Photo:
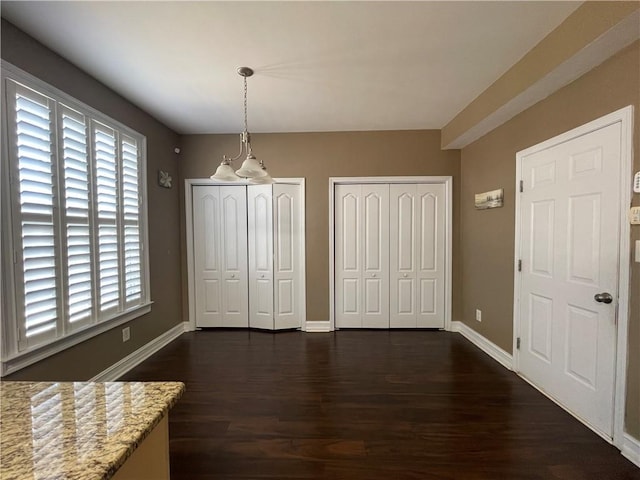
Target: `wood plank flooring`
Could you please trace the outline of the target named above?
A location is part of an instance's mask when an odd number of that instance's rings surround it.
[[[124,376],[121,380],[138,381],[180,380],[186,383],[186,393],[170,415],[170,448],[172,480],[247,479],[435,479],[496,480],[527,479],[604,480],[640,479],[640,471],[615,449],[514,374],[509,372],[458,334],[433,331],[342,331],[324,334],[281,332],[211,330],[187,333]]]

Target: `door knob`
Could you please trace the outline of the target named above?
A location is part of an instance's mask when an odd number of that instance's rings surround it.
[[[235,278],[235,274],[233,274],[232,273],[231,278]]]
[[[599,293],[594,296],[595,301],[602,303],[608,304],[612,303],[613,299],[613,298],[610,293],[604,292],[603,293]]]
[[[374,279],[376,277],[376,273],[373,273],[372,276]]]
[[[406,273],[404,273],[403,276],[405,278],[409,275]]]

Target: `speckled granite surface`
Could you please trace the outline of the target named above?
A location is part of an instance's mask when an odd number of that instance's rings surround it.
[[[0,478],[7,480],[51,479],[80,480],[109,479],[180,398],[184,390],[184,384],[177,382],[52,383],[13,382],[0,382]]]

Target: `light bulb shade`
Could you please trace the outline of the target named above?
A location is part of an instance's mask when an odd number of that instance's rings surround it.
[[[226,162],[222,162],[218,167],[214,175],[209,177],[213,180],[230,182],[228,181],[236,181],[241,180],[235,173],[232,167]]]
[[[266,172],[266,170],[262,170],[267,174],[266,175],[259,177],[257,177],[249,178],[249,182],[252,184],[271,184],[275,183],[274,179],[267,173]]]
[[[248,178],[255,178],[262,177],[268,175],[268,173],[262,167],[256,158],[252,155],[248,155],[242,164],[240,169],[235,172],[238,176]]]

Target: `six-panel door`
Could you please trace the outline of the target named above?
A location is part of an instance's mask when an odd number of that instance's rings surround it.
[[[620,124],[616,123],[523,157],[522,166],[524,190],[520,199],[522,271],[519,296],[521,349],[519,355],[519,372],[606,437],[611,437],[613,432],[612,420],[615,359],[619,226],[618,192],[620,181]],[[611,294],[611,303],[598,302],[596,294]]]

